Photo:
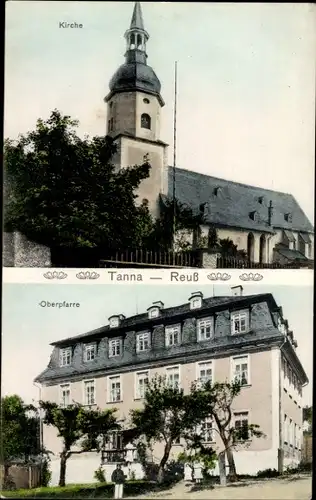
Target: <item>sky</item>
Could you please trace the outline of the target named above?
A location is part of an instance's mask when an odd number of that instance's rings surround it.
[[[133,285],[116,284],[87,286],[81,285],[13,284],[4,283],[3,287],[2,328],[2,395],[18,394],[27,402],[36,401],[39,396],[38,390],[33,384],[34,378],[45,369],[48,364],[52,349],[49,343],[84,333],[107,324],[110,315],[123,314],[127,317],[145,312],[152,302],[161,300],[166,308],[186,303],[191,293],[196,291],[189,285],[174,286],[137,284]],[[244,295],[262,293],[272,293],[278,305],[283,307],[283,316],[289,320],[289,326],[298,342],[297,353],[310,381],[307,387],[303,389],[303,403],[312,405],[313,355],[313,300],[312,287],[306,286],[246,285],[244,287]],[[224,285],[200,286],[199,290],[207,297],[215,295],[231,295],[230,287]],[[80,303],[80,307],[54,309],[40,306],[40,301]]]
[[[151,37],[147,45],[148,62],[154,69],[162,83],[162,95],[166,103],[163,109],[161,139],[170,144],[168,161],[172,163],[173,124],[174,62],[178,61],[177,156],[178,167],[240,182],[292,193],[313,223],[314,216],[315,71],[316,61],[316,6],[308,3],[202,3],[144,2],[142,6],[145,26]],[[12,138],[34,129],[37,118],[47,119],[54,108],[80,121],[79,134],[92,136],[105,134],[106,110],[103,98],[108,92],[108,82],[115,71],[124,61],[125,42],[123,35],[131,20],[133,2],[50,2],[6,1],[5,76],[5,136]],[[63,21],[82,23],[83,29],[61,29],[58,24]]]

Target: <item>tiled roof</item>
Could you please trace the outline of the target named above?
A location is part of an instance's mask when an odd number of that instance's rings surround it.
[[[308,258],[303,254],[297,250],[291,249],[281,244],[279,244],[275,246],[275,250],[281,255],[291,261],[299,260],[300,261],[308,261]]]
[[[199,210],[200,204],[207,203],[207,222],[219,226],[241,228],[259,231],[271,231],[268,221],[268,206],[272,200],[273,212],[273,227],[304,232],[313,232],[313,226],[295,199],[291,194],[279,192],[222,179],[187,170],[176,168],[175,178],[176,178],[175,186],[176,197],[180,202],[190,206],[195,210]],[[172,198],[173,180],[173,168],[169,166],[168,177],[168,196]],[[285,220],[286,214],[292,214],[290,220]],[[256,212],[255,218],[252,213]]]
[[[143,323],[147,323],[149,321],[155,324],[160,322],[161,318],[166,319],[175,317],[190,312],[190,303],[186,303],[181,305],[163,309],[162,308],[160,318],[153,318],[149,320],[148,313],[140,314],[123,319],[120,323],[120,327],[116,328],[111,328],[107,325],[83,334],[53,342],[51,345],[66,345],[67,343],[74,343],[82,341],[87,338],[98,337],[104,333],[111,332],[116,336],[121,328],[132,328]],[[256,295],[234,296],[222,296],[206,298],[203,299],[203,304],[199,311],[208,310],[211,308],[219,308],[225,305],[229,305],[231,306],[240,302],[247,303],[254,300],[258,301],[264,299],[274,300],[272,294],[254,294]],[[273,303],[274,307],[277,307],[274,301]]]

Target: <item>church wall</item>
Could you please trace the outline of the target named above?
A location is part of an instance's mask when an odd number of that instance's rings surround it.
[[[139,137],[155,141],[160,139],[160,122],[161,108],[159,103],[157,97],[147,94],[143,92],[136,92],[136,137]],[[149,129],[141,128],[141,116],[144,112],[149,115],[151,119],[151,128]],[[144,103],[144,99],[149,100],[149,103]]]
[[[165,171],[167,167],[165,164],[165,146],[158,144],[152,144],[122,137],[121,142],[121,167],[125,168],[133,165],[142,163],[145,155],[148,154],[149,160],[151,166],[150,177],[142,182],[140,187],[137,191],[138,198],[137,202],[141,203],[143,199],[147,199],[151,213],[156,218],[159,214],[159,194],[163,191],[164,187]]]
[[[113,131],[108,130],[109,135],[115,135],[119,133],[127,133],[135,135],[136,131],[135,123],[136,105],[136,96],[135,92],[123,92],[114,95],[108,104],[108,109],[107,118],[108,122],[113,117]],[[110,104],[113,103],[111,108]]]

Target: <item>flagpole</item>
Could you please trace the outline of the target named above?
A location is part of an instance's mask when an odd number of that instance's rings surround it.
[[[176,154],[177,138],[176,134],[177,118],[177,62],[176,60],[174,71],[174,119],[173,142],[173,252],[175,252],[176,225]],[[175,255],[173,258],[175,259]]]

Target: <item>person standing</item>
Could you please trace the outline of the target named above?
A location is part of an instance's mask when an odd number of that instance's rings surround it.
[[[123,491],[125,479],[124,473],[122,469],[120,464],[117,464],[116,468],[113,472],[111,478],[111,479],[115,486],[114,489],[114,498],[117,499],[122,499],[123,497]]]

